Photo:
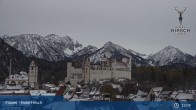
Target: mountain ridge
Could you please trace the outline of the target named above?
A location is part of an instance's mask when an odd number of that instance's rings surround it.
[[[27,57],[31,57],[33,56],[38,58],[45,59],[51,61],[55,61],[62,60],[65,58],[63,57],[68,57],[82,48],[82,45],[76,41],[75,41],[68,36],[62,37],[59,36],[54,34],[46,35],[48,36],[42,37],[41,35],[35,34],[19,34],[21,35],[11,36],[4,36],[6,35],[1,36],[2,39],[10,45],[18,50],[22,51]]]
[[[101,56],[105,55],[109,58],[113,56],[117,56],[120,57],[124,56],[128,57],[132,57],[133,64],[137,66],[157,66],[170,65],[174,63],[182,63],[187,64],[192,66],[196,66],[196,57],[182,51],[170,45],[164,48],[156,53],[148,55],[136,52],[136,51],[130,49],[126,49],[123,47],[117,44],[112,43],[111,41],[107,42],[100,48],[94,47],[96,46],[89,45],[85,47],[76,40],[73,40],[71,37],[67,36],[61,36],[54,34],[50,34],[44,37],[40,35],[36,34],[22,34],[14,36],[9,36],[5,34],[1,34],[0,37],[1,38],[10,45],[20,51],[23,52],[24,55],[28,57],[34,57],[44,59],[51,61],[57,61],[64,60],[67,58],[83,58],[83,56],[87,56],[90,57],[91,62],[95,63],[100,61],[101,60]]]
[[[155,66],[172,65],[170,64],[177,63],[182,63],[190,65],[195,66],[195,60],[194,56],[191,55],[182,51],[177,48],[174,47],[170,45],[168,46],[167,46],[158,52],[154,54],[152,54],[147,58],[154,63],[152,64],[155,64]]]

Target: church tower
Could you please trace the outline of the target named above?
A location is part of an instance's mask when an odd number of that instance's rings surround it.
[[[35,89],[38,89],[38,67],[35,62],[33,59],[29,67],[29,75],[28,73],[29,79],[29,86],[30,86]]]
[[[85,82],[86,84],[86,82],[90,82],[90,60],[91,59],[87,58],[84,63],[83,68],[83,78]]]

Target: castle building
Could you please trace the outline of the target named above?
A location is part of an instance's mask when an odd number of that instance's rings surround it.
[[[38,89],[38,67],[35,62],[34,60],[33,60],[30,65],[29,68],[29,75],[28,73],[29,81],[29,86],[30,86],[35,89]]]
[[[123,79],[127,79],[131,80],[131,58],[127,57],[120,58],[116,57],[107,58],[104,56],[100,62],[96,64],[91,64],[90,59],[88,58],[82,62],[81,66],[75,66],[73,62],[68,62],[67,65],[67,77],[65,77],[65,82],[70,81],[71,84],[78,84],[76,83],[82,81],[89,82],[98,81],[108,79],[113,79],[115,80],[123,78]]]

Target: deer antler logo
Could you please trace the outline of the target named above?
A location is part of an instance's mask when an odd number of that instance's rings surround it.
[[[185,10],[179,11],[176,6],[175,9],[178,13],[179,15],[179,22],[181,27],[182,25],[182,19],[183,19],[182,15],[186,10],[186,8],[183,9]]]
[[[175,7],[175,9],[179,15],[179,20],[180,26],[175,26],[175,28],[171,29],[171,32],[176,34],[174,35],[185,35],[186,33],[190,33],[190,28],[185,28],[187,27],[183,26],[182,22],[183,18],[182,16],[186,10],[186,8],[185,8],[182,10],[177,9],[177,7]]]

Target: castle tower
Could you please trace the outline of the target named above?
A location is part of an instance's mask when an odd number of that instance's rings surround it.
[[[83,74],[83,78],[85,82],[90,82],[90,60],[91,59],[87,58],[84,63],[84,69]]]
[[[101,59],[101,66],[102,70],[106,69],[106,68],[108,65],[108,60],[105,54],[104,54],[102,58]]]
[[[67,76],[65,78],[65,82],[66,82],[70,81],[71,77],[72,68],[71,70],[72,66],[72,62],[68,62],[67,65]]]
[[[130,57],[129,60],[129,64],[128,65],[131,71],[132,63],[132,57]]]
[[[129,77],[131,81],[132,75],[130,74],[132,74],[131,70],[132,71],[131,67],[132,69],[132,57],[130,56],[128,64],[129,69],[130,73]]]
[[[29,67],[29,75],[28,73],[29,79],[29,86],[30,86],[35,89],[38,89],[38,67],[35,62],[33,59]]]

